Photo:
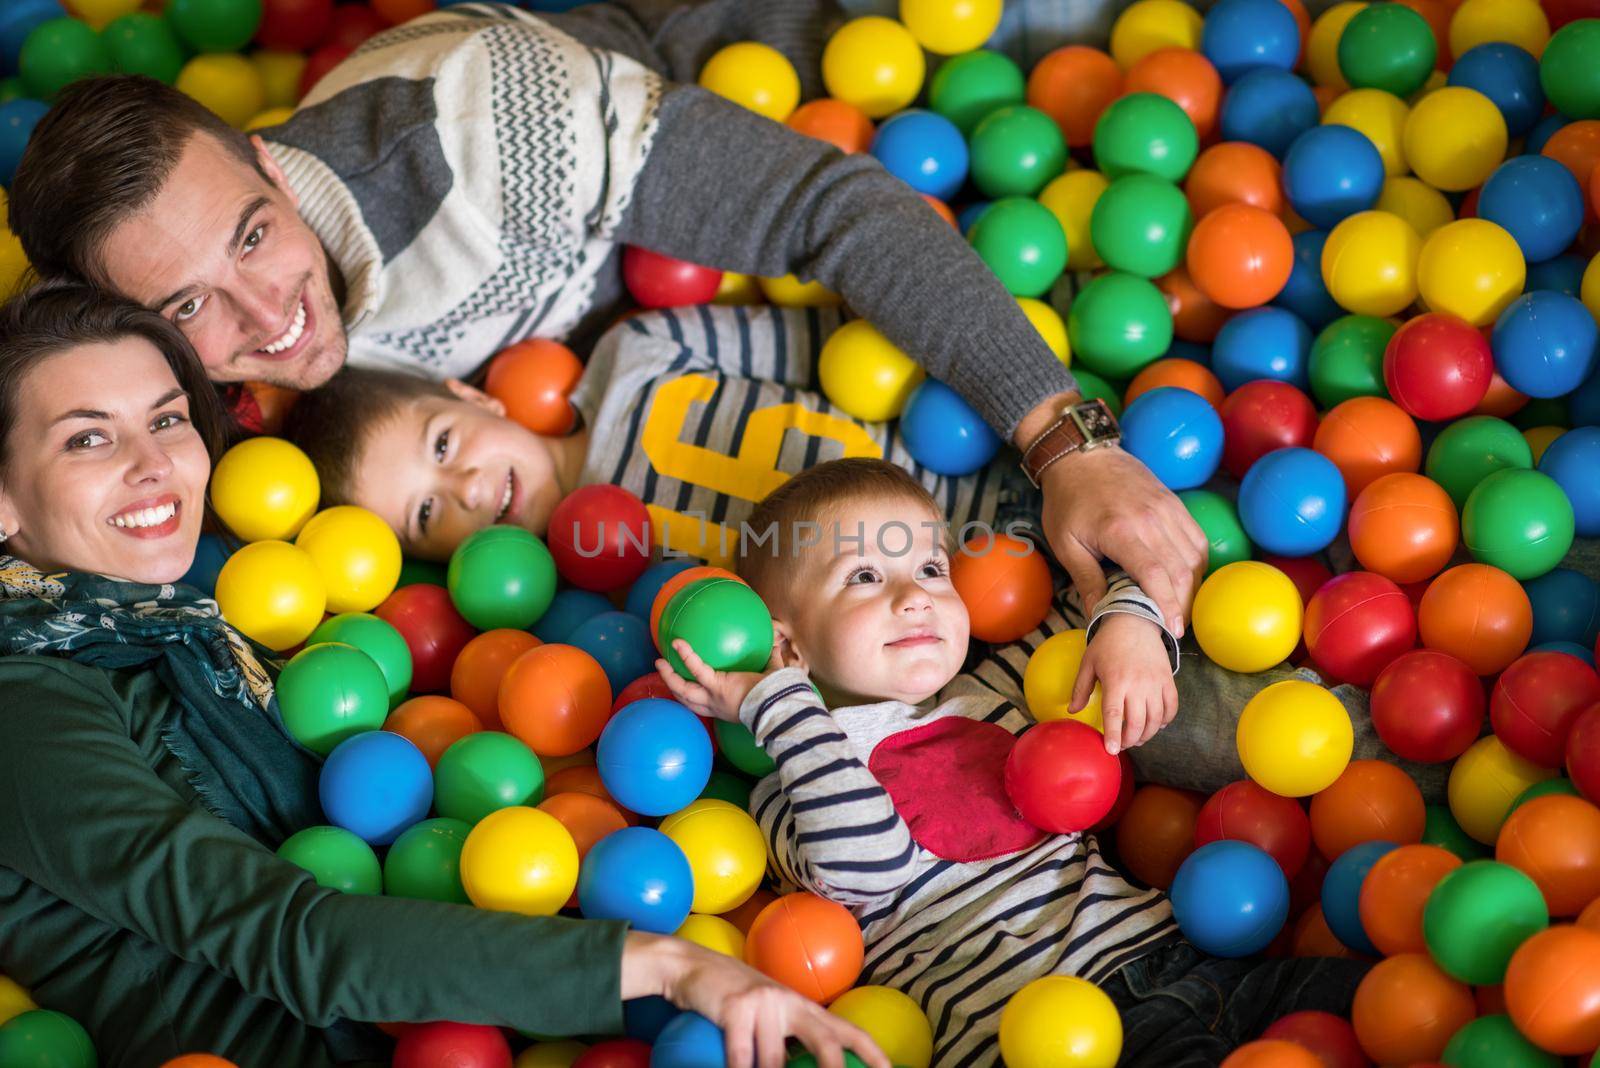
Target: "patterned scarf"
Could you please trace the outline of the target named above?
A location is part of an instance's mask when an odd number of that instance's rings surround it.
[[[0,655],[57,656],[110,671],[151,669],[174,697],[162,737],[207,809],[271,847],[299,829],[323,822],[317,799],[318,759],[286,733],[273,693],[273,679],[250,643],[222,620],[216,604],[186,585],[146,585],[84,573],[46,574],[16,557],[0,555]]]

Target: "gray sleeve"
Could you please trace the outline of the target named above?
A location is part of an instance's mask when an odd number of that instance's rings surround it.
[[[697,87],[674,86],[662,97],[657,134],[614,238],[678,258],[722,269],[767,276],[793,273],[828,286],[936,378],[955,389],[1006,439],[1040,401],[1078,388],[1072,375],[1053,355],[1007,291],[961,236],[911,190],[868,156],[846,156],[833,147],[790,130]]]

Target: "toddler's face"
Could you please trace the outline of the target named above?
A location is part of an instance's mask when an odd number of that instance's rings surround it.
[[[969,616],[950,579],[950,559],[944,547],[942,517],[899,499],[848,504],[822,525],[820,543],[802,552],[791,601],[778,622],[809,669],[812,678],[830,704],[859,704],[891,699],[916,704],[937,693],[960,671],[969,645]]]

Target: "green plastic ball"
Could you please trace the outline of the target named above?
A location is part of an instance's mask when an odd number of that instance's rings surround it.
[[[790,1058],[786,1063],[785,1068],[818,1068],[818,1061],[814,1054],[803,1052]],[[866,1068],[865,1062],[849,1051],[845,1051],[843,1055],[845,1068]]]
[[[113,69],[122,73],[146,75],[170,85],[175,82],[185,62],[183,48],[168,23],[156,15],[141,12],[120,17],[106,26],[101,35],[109,54]]]
[[[239,51],[254,36],[262,17],[262,0],[171,0],[164,13],[180,38],[191,48],[199,53]]]
[[[400,575],[396,585],[396,589],[410,585],[422,584],[444,586],[447,582],[447,567],[434,561],[403,559]]]
[[[714,670],[724,672],[761,672],[767,668],[773,645],[773,628],[770,614],[761,599],[750,587],[734,579],[714,577],[693,582],[677,592],[665,606],[658,624],[658,646],[673,669],[685,680],[693,677],[671,644],[681,638]]]
[[[98,1068],[98,1055],[86,1030],[69,1016],[56,1011],[37,1009],[21,1013],[0,1026],[0,1065],[18,1068]]]
[[[1562,1059],[1542,1050],[1520,1034],[1509,1016],[1504,1014],[1480,1016],[1462,1027],[1451,1037],[1442,1054],[1442,1062],[1452,1068],[1561,1068]]]
[[[1571,502],[1557,481],[1537,470],[1507,469],[1488,475],[1472,491],[1461,514],[1462,543],[1477,561],[1500,568],[1523,582],[1544,574],[1556,567],[1570,550],[1575,533],[1575,518]]]
[[[996,201],[988,207],[968,234],[969,242],[1009,292],[1016,296],[1039,297],[1046,293],[1065,270],[1068,252],[1065,234],[1054,214],[1036,201],[1020,196]]]
[[[932,110],[950,120],[965,137],[970,137],[978,123],[996,109],[1023,103],[1026,95],[1025,77],[1017,64],[999,52],[978,50],[951,58],[940,66],[930,83],[929,104]]]
[[[277,696],[285,727],[293,737],[317,754],[325,756],[350,736],[381,728],[389,712],[389,686],[378,663],[359,648],[335,641],[307,646],[284,666],[277,683]]]
[[[1515,427],[1503,420],[1489,416],[1472,416],[1455,421],[1442,430],[1429,448],[1424,469],[1427,476],[1445,489],[1459,510],[1464,508],[1471,493],[1484,478],[1498,471],[1509,469],[1531,469],[1533,465],[1531,450],[1526,440]]]
[[[1364,315],[1346,315],[1332,322],[1317,335],[1309,355],[1309,374],[1311,390],[1318,403],[1327,410],[1346,400],[1364,396],[1388,397],[1382,371],[1384,350],[1397,328],[1390,320]]]
[[[1094,279],[1075,297],[1068,314],[1069,337],[1074,358],[1093,371],[1111,378],[1130,378],[1149,363],[1161,357],[1171,345],[1173,326],[1171,312],[1162,292],[1148,279],[1121,272],[1109,272]]]
[[[447,571],[446,585],[458,613],[477,630],[506,629],[527,629],[547,611],[556,591],[556,570],[553,558],[544,543],[528,530],[497,524],[470,535],[452,554]]]
[[[474,824],[491,813],[510,806],[537,805],[543,798],[545,776],[537,756],[523,742],[509,734],[496,731],[482,731],[466,735],[455,742],[441,755],[434,772],[436,810],[442,816]]]
[[[1180,182],[1198,155],[1198,138],[1194,125],[1182,108],[1167,97],[1152,93],[1133,93],[1122,97],[1106,108],[1096,124],[1093,139],[1093,151],[1098,169],[1109,179],[1136,172],[1153,174],[1173,182]]]
[[[315,826],[299,831],[283,842],[276,852],[279,857],[309,872],[320,886],[350,894],[377,895],[383,893],[383,879],[378,858],[370,845],[352,832],[336,826]]]
[[[57,18],[41,23],[26,38],[20,53],[18,66],[23,84],[30,96],[42,100],[50,100],[64,87],[82,77],[111,72],[112,60],[100,36],[84,22],[70,18]]]
[[[1454,854],[1465,862],[1491,857],[1493,852],[1491,847],[1479,842],[1463,830],[1446,804],[1431,804],[1426,806],[1425,827],[1422,838],[1423,843],[1440,847]]]
[[[1071,368],[1077,382],[1080,393],[1085,400],[1099,399],[1105,402],[1115,416],[1120,417],[1123,409],[1121,398],[1123,390],[1099,375],[1080,366]]]
[[[327,642],[335,642],[353,646],[370,656],[383,673],[389,695],[389,706],[391,710],[405,700],[412,680],[413,665],[410,650],[400,632],[386,621],[369,613],[343,613],[326,620],[316,628],[307,640],[307,646]]]
[[[404,831],[389,848],[383,864],[383,885],[385,895],[402,898],[471,904],[460,877],[460,855],[472,826],[467,822],[445,816],[421,821]]]
[[[1435,886],[1424,907],[1423,930],[1428,950],[1440,968],[1457,980],[1475,985],[1500,984],[1513,952],[1530,936],[1549,926],[1549,913],[1542,893],[1532,879],[1514,867],[1491,860],[1476,860],[1450,872]]]
[[[1243,527],[1234,504],[1220,494],[1206,489],[1191,489],[1178,493],[1179,499],[1205,534],[1210,547],[1206,576],[1227,564],[1252,559],[1254,547]]]
[[[758,779],[766,776],[776,770],[776,762],[759,746],[750,730],[739,723],[717,720],[714,728],[719,750],[723,757],[741,772]]]
[[[1337,54],[1340,70],[1353,88],[1377,88],[1405,98],[1420,89],[1433,71],[1437,55],[1437,44],[1430,26],[1421,14],[1399,3],[1371,3],[1350,20],[1339,39]]]
[[[1555,398],[1533,398],[1510,417],[1512,424],[1521,431],[1542,426],[1570,427],[1570,412],[1565,396]]]
[[[747,811],[752,788],[751,782],[741,776],[720,770],[713,770],[706,785],[699,795],[699,799],[713,799],[725,801]]]
[[[1600,119],[1600,18],[1586,18],[1573,21],[1555,32],[1548,41],[1540,61],[1540,82],[1549,103],[1560,113],[1572,119]]]
[[[1558,776],[1530,785],[1519,794],[1508,810],[1508,815],[1527,802],[1536,798],[1555,795],[1581,797],[1581,793],[1571,779],[1564,776]]]
[[[1149,278],[1156,278],[1169,272],[1183,262],[1193,221],[1188,199],[1177,185],[1159,177],[1143,173],[1126,175],[1113,181],[1098,198],[1091,214],[1090,234],[1093,245],[1110,268]]]
[[[0,104],[4,104],[17,99],[21,99],[27,96],[26,90],[22,83],[20,77],[13,76],[0,80]]]
[[[976,125],[970,137],[970,175],[974,184],[988,197],[1033,196],[1064,170],[1067,156],[1066,146],[1060,127],[1044,111],[1018,104],[995,109]]]

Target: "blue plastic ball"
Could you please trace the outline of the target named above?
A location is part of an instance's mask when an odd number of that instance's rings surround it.
[[[958,128],[948,119],[932,111],[913,109],[896,114],[880,125],[873,139],[870,150],[889,172],[904,181],[917,191],[947,201],[958,193],[967,177],[969,158],[967,145]]]
[[[1600,368],[1597,368],[1567,399],[1568,418],[1572,426],[1600,426]]]
[[[646,569],[629,589],[625,603],[625,611],[646,620],[650,619],[656,596],[669,580],[680,572],[696,566],[696,562],[688,559],[664,559]]]
[[[1530,644],[1568,642],[1592,648],[1600,637],[1600,582],[1569,568],[1559,567],[1523,584],[1532,606],[1533,622]]]
[[[1337,467],[1325,457],[1307,448],[1293,447],[1271,451],[1251,465],[1240,485],[1238,503],[1239,518],[1251,540],[1268,553],[1293,557],[1309,555],[1328,546],[1340,532],[1345,514],[1346,494],[1344,480]]]
[[[1501,313],[1492,331],[1491,344],[1496,368],[1512,388],[1536,398],[1555,398],[1572,392],[1594,371],[1600,339],[1600,330],[1584,304],[1574,297],[1548,291],[1536,291],[1519,296]]]
[[[697,798],[709,779],[713,754],[708,733],[695,714],[677,702],[661,698],[645,698],[626,705],[608,722],[597,743],[596,766],[605,788],[623,808],[647,816],[664,816],[682,809]]]
[[[1211,367],[1226,391],[1231,392],[1247,382],[1260,379],[1272,379],[1287,382],[1304,391],[1309,391],[1309,359],[1313,338],[1311,329],[1293,312],[1276,306],[1264,306],[1239,313],[1227,321],[1219,331],[1213,344]]]
[[[1540,459],[1538,469],[1558,483],[1572,504],[1576,535],[1585,538],[1600,537],[1600,427],[1586,426],[1568,430],[1547,447]]]
[[[1529,131],[1523,142],[1522,155],[1537,155],[1541,153],[1544,145],[1554,133],[1573,121],[1567,117],[1558,113],[1554,113],[1541,117]]]
[[[1365,931],[1359,916],[1359,897],[1362,884],[1376,861],[1398,847],[1396,843],[1384,841],[1369,841],[1351,847],[1333,861],[1324,877],[1321,893],[1321,903],[1325,920],[1333,934],[1348,948],[1370,956],[1380,955]]]
[[[49,20],[64,17],[68,14],[57,0],[7,0],[0,8],[0,77],[17,71],[21,49],[27,38],[36,27]]]
[[[590,591],[567,587],[556,592],[548,609],[529,630],[544,643],[565,644],[579,626],[598,615],[615,610],[613,604],[603,595]]]
[[[10,185],[29,138],[35,126],[48,110],[47,106],[39,101],[23,98],[0,104],[0,185]]]
[[[1276,0],[1221,0],[1211,7],[1205,18],[1201,40],[1201,50],[1216,68],[1225,83],[1230,84],[1251,70],[1262,67],[1292,70],[1298,60],[1301,44],[1298,24],[1288,8]]]
[[[1318,125],[1307,130],[1294,140],[1284,160],[1283,183],[1286,194],[1294,210],[1314,226],[1328,229],[1350,215],[1373,208],[1381,192],[1385,175],[1382,157],[1369,139],[1359,131],[1346,125]]]
[[[957,477],[970,474],[984,467],[994,456],[1002,443],[999,437],[961,396],[945,384],[930,378],[923,381],[912,393],[900,418],[899,431],[908,451],[919,464],[940,475]]]
[[[1326,231],[1311,229],[1293,235],[1294,260],[1289,280],[1270,304],[1291,311],[1307,324],[1312,331],[1318,332],[1346,313],[1327,290],[1321,271],[1322,252],[1328,236]]]
[[[1257,145],[1281,160],[1297,137],[1319,124],[1320,110],[1311,87],[1296,75],[1276,68],[1258,68],[1243,75],[1230,88],[1223,99],[1220,116],[1222,140],[1243,141]]]
[[[1223,445],[1223,428],[1219,414],[1206,399],[1188,390],[1174,387],[1159,387],[1142,394],[1127,407],[1122,417],[1122,447],[1145,464],[1162,483],[1174,491],[1200,487],[1211,478],[1221,461]]]
[[[1289,910],[1289,886],[1280,865],[1256,845],[1237,840],[1218,840],[1199,847],[1183,861],[1170,888],[1173,916],[1183,934],[1200,950],[1211,955],[1228,958],[1248,956],[1264,949],[1283,927]]]
[[[204,533],[199,537],[193,561],[181,581],[199,590],[207,597],[214,597],[217,578],[221,569],[232,554],[225,544],[216,534]]]
[[[577,889],[580,909],[586,918],[624,920],[638,929],[666,935],[675,932],[688,916],[693,896],[693,879],[688,860],[675,842],[657,830],[645,827],[628,827],[612,832],[594,845],[581,863]]]
[[[726,1068],[725,1040],[723,1031],[705,1017],[693,1012],[683,1012],[675,1017],[663,1028],[653,1044],[650,1055],[650,1068]]]
[[[1515,138],[1527,133],[1539,119],[1544,109],[1545,99],[1540,82],[1538,61],[1524,49],[1506,42],[1492,42],[1475,46],[1456,58],[1447,78],[1447,85],[1474,89],[1489,98],[1502,113],[1510,137]]]
[[[619,694],[628,684],[645,675],[653,674],[657,651],[651,639],[648,621],[628,612],[608,611],[592,617],[580,624],[568,637],[565,643],[585,651],[599,663],[606,674],[613,694]]]
[[[1596,663],[1592,646],[1583,646],[1576,643],[1563,641],[1553,641],[1534,646],[1530,646],[1529,651],[1562,652],[1576,657],[1593,667]]]
[[[1569,169],[1558,161],[1542,156],[1519,156],[1508,160],[1495,169],[1482,187],[1477,210],[1478,216],[1502,227],[1514,238],[1528,263],[1540,262],[1557,256],[1572,246],[1584,221],[1585,206],[1583,190]]]
[[[663,997],[657,996],[630,999],[623,1002],[624,1032],[627,1037],[650,1043],[655,1042],[666,1026],[680,1014],[679,1010]]]
[[[328,756],[320,773],[319,794],[322,807],[330,823],[356,834],[371,845],[389,845],[405,830],[426,817],[433,801],[433,775],[425,755],[409,739],[388,731],[371,731],[353,736],[338,745]]]
[[[1525,289],[1529,292],[1544,290],[1558,292],[1575,297],[1580,295],[1582,278],[1588,262],[1580,256],[1568,253],[1556,256],[1538,263],[1527,264]]]

